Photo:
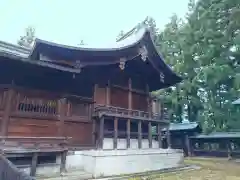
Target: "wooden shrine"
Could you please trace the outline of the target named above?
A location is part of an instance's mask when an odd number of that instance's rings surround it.
[[[126,148],[130,148],[130,139],[138,139],[138,148],[142,148],[142,139],[148,139],[150,149],[152,145],[152,126],[157,127],[158,148],[162,146],[161,128],[169,128],[169,121],[162,107],[153,113],[151,92],[159,89],[168,87],[182,81],[164,62],[155,47],[148,29],[144,28],[138,32],[138,38],[131,40],[127,37],[111,47],[105,48],[87,48],[71,47],[37,39],[32,50],[22,48],[2,42],[0,50],[0,116],[1,150],[7,153],[17,153],[32,152],[35,158],[35,153],[65,152],[69,150],[103,148],[104,137],[109,137],[113,139],[114,149],[118,148],[118,138],[126,139]],[[64,163],[64,153],[62,159]]]

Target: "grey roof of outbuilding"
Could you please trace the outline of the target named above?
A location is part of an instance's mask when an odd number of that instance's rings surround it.
[[[192,137],[190,138],[199,139],[211,139],[226,138],[240,138],[240,132],[212,132],[214,133],[206,134],[200,134]]]
[[[238,104],[239,106],[240,102],[240,98],[232,102],[232,104],[237,105]]]
[[[170,123],[169,131],[170,129],[170,131],[174,131],[189,130],[194,129],[198,127],[200,125],[196,122],[187,122],[185,123]],[[162,130],[164,131],[167,129],[165,128]]]

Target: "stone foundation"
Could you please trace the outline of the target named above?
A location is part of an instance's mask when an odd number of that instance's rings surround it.
[[[183,165],[183,153],[181,150],[167,149],[129,149],[127,150],[96,150],[82,151],[78,151],[71,155],[68,155],[67,160],[67,170],[76,169],[82,169],[87,172],[92,174],[95,177],[99,177],[138,173],[144,172],[160,170],[170,168],[174,168]]]

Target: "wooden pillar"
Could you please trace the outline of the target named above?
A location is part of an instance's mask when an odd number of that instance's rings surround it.
[[[37,162],[38,158],[38,154],[36,151],[34,154],[33,152],[31,167],[30,172],[30,176],[34,177],[36,174]]]
[[[232,154],[231,141],[229,140],[228,139],[226,143],[227,145],[227,150],[228,160],[231,160],[232,158]]]
[[[129,78],[128,83],[128,109],[130,109],[131,111],[132,107],[132,82],[131,78]]]
[[[61,155],[61,162],[60,169],[60,173],[66,172],[66,162],[67,154],[67,150],[66,150],[62,152]]]
[[[97,148],[96,137],[97,137],[96,126],[96,119],[92,119],[93,124],[92,127],[92,143],[95,147],[96,148]]]
[[[149,87],[147,83],[146,88],[146,93],[147,95],[146,99],[147,97],[146,101],[147,99],[147,103],[148,111],[147,109],[149,116],[150,120],[152,117],[152,104],[149,91]]]
[[[11,88],[12,89],[8,89],[7,94],[6,101],[4,109],[2,122],[1,133],[2,136],[7,136],[8,132],[8,126],[10,119],[10,115],[12,107],[13,102],[12,104],[14,93],[15,91]]]
[[[99,123],[100,121],[99,125],[100,123],[99,128],[99,147],[97,148],[102,149],[103,149],[103,145],[104,135],[104,117],[101,117]]]
[[[185,144],[187,152],[187,156],[191,157],[192,155],[190,143],[190,139],[188,135],[189,134],[185,134]]]
[[[162,148],[162,137],[161,126],[159,122],[157,125],[158,142],[159,149],[160,148]]]
[[[98,84],[95,84],[94,87],[94,96],[93,94],[94,97],[93,98],[95,103],[97,99],[97,96]]]
[[[111,94],[110,81],[108,81],[106,89],[106,105],[108,105],[108,107],[111,103],[111,99],[109,98],[111,98]]]
[[[114,136],[113,143],[114,149],[117,149],[117,146],[118,142],[117,144],[118,140],[118,119],[119,118],[115,117],[114,122]]]
[[[149,144],[149,148],[152,148],[152,126],[151,122],[148,122],[148,138]]]
[[[131,122],[129,118],[127,121],[127,148],[130,148],[130,141],[131,135],[130,137],[131,133]]]
[[[64,136],[64,121],[66,114],[66,107],[67,109],[66,102],[67,102],[66,98],[61,98],[63,99],[59,99],[58,102],[58,117],[59,123],[58,132],[58,136]]]
[[[166,130],[166,135],[168,148],[172,148],[171,139],[171,133],[169,129],[169,125],[170,126],[169,124]]]
[[[138,122],[138,148],[141,149],[142,147],[142,122],[140,119]]]

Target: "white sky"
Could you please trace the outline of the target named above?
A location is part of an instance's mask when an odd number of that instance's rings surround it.
[[[146,16],[151,16],[156,20],[157,26],[161,29],[163,29],[164,25],[169,22],[169,18],[175,13],[181,17],[183,17],[187,11],[187,5],[190,0],[106,0],[0,0],[0,21],[1,25],[0,30],[0,40],[6,41],[14,44],[20,36],[24,34],[24,29],[30,25],[35,28],[37,37],[46,40],[69,45],[78,45],[82,39],[87,44],[99,45],[114,41],[121,30],[126,32],[132,28],[138,23],[144,20]]]

